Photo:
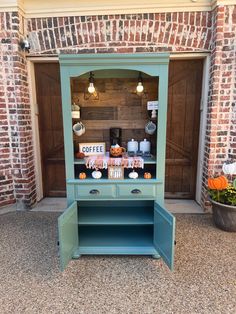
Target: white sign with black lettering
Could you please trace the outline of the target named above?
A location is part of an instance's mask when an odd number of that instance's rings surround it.
[[[106,150],[105,149],[105,142],[101,142],[99,143],[79,143],[79,150],[82,154],[83,152],[85,156],[100,155],[105,155]]]
[[[157,105],[159,105],[158,101],[148,101],[147,104],[147,110],[158,110],[159,106]]]

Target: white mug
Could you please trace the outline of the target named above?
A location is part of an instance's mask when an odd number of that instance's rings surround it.
[[[151,121],[150,121],[146,124],[145,128],[145,132],[150,135],[154,134],[156,130],[156,124]]]
[[[80,136],[85,133],[85,127],[82,122],[79,122],[73,125],[73,129],[74,133],[78,136]]]

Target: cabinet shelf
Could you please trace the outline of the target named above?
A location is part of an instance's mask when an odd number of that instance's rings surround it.
[[[109,208],[111,207],[99,208],[99,209],[95,206],[87,207],[83,207],[79,207],[78,220],[78,224],[82,226],[85,225],[153,225],[154,218],[153,217],[153,207],[143,208],[144,207],[137,208],[139,207],[117,207]]]
[[[79,248],[96,248],[98,249],[104,247],[108,249],[114,248],[115,251],[119,247],[127,248],[147,247],[153,247],[153,226],[80,226],[79,231]]]
[[[99,179],[87,178],[82,180],[80,179],[71,179],[67,180],[67,184],[71,184],[71,185],[83,183],[84,184],[109,184],[116,183],[129,184],[134,183],[132,184],[138,183],[147,184],[154,183],[161,184],[164,182],[162,181],[154,178],[152,179],[128,179],[116,180],[110,179],[104,178],[106,179]]]
[[[114,246],[113,244],[110,246],[81,246],[75,251],[74,256],[75,257],[76,257],[82,254],[89,255],[156,255],[158,254],[155,248],[151,243],[151,245],[139,246],[138,245],[134,246],[127,246],[129,245],[121,246]]]

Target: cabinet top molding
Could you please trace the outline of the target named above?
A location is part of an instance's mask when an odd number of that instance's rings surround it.
[[[85,73],[89,71],[103,70],[114,69],[118,69],[131,70],[142,71],[152,76],[158,76],[162,67],[163,66],[167,66],[169,62],[169,53],[161,53],[131,54],[118,54],[114,53],[112,54],[63,54],[59,55],[59,60],[61,68],[70,69],[70,76],[77,76]]]

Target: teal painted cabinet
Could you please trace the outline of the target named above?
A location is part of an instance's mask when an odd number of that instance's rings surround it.
[[[169,55],[165,54],[111,54],[85,55],[60,55],[60,62],[62,97],[65,152],[68,207],[58,219],[61,270],[63,270],[72,258],[77,258],[83,255],[99,254],[104,255],[108,254],[125,255],[150,255],[156,258],[161,257],[171,270],[173,270],[174,256],[175,224],[175,217],[164,208],[164,178],[165,160],[167,104],[168,70]],[[108,70],[114,72],[118,70],[131,71],[140,71],[144,74],[158,78],[158,99],[159,103],[156,138],[156,146],[157,156],[151,160],[144,158],[144,163],[155,169],[155,175],[150,179],[135,179],[111,180],[107,178],[97,179],[87,178],[81,181],[77,177],[75,168],[82,166],[82,162],[74,158],[71,110],[71,78],[79,77],[91,71]]]

